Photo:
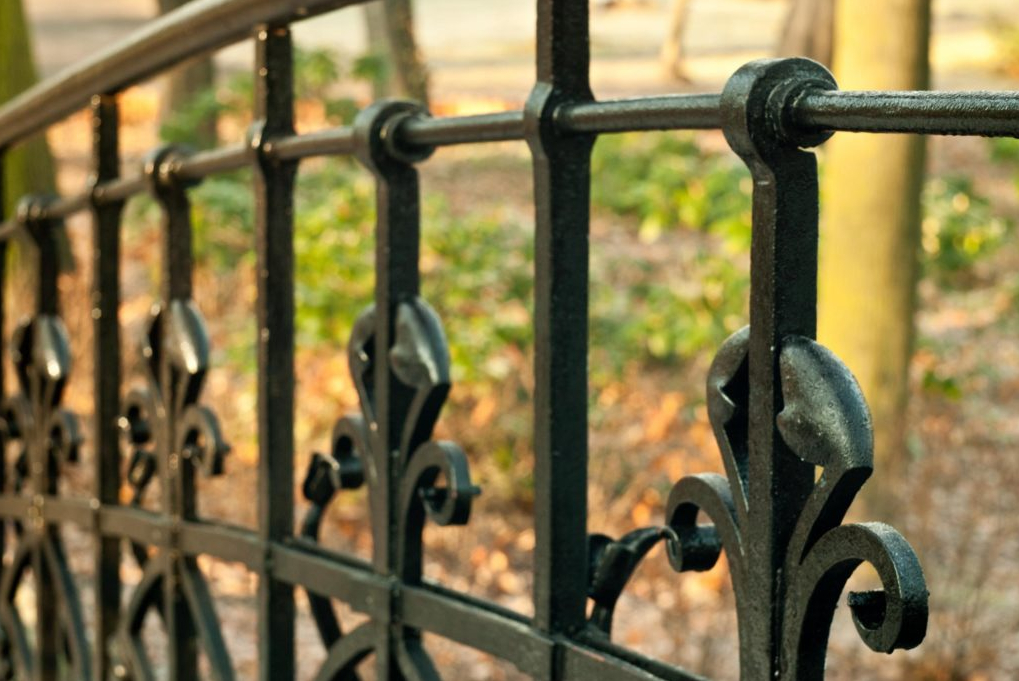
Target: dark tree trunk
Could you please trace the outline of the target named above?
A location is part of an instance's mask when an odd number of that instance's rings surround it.
[[[18,201],[24,196],[32,194],[52,194],[55,189],[55,170],[53,158],[44,134],[40,134],[10,149],[4,156],[3,186],[0,199],[3,203],[0,213],[8,217],[14,214]],[[26,17],[20,0],[0,0],[0,103],[8,101],[35,83],[37,76]],[[74,266],[70,245],[65,231],[61,229],[57,236],[58,263],[62,271],[72,271]]]
[[[408,97],[428,105],[428,72],[417,46],[411,0],[377,0],[365,5],[365,17],[371,52],[383,58],[386,66],[384,76],[375,82],[376,96],[393,96]]]
[[[779,56],[806,56],[830,67],[832,60],[835,0],[792,0],[784,25],[777,52]]]
[[[3,0],[0,4],[0,103],[6,102],[35,83],[37,76],[25,14],[20,0]],[[5,160],[4,214],[12,215],[18,199],[27,194],[52,192],[55,186],[53,161],[45,137],[41,135],[21,145],[16,146],[7,153]]]

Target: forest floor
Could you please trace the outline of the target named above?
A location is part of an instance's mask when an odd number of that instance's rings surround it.
[[[919,346],[911,373],[909,468],[901,480],[881,482],[900,502],[886,520],[910,539],[924,564],[933,598],[929,640],[917,650],[886,657],[866,652],[844,608],[838,613],[831,643],[829,678],[928,681],[984,681],[1019,677],[1019,592],[1014,585],[1019,560],[1019,244],[1014,231],[1000,250],[977,263],[965,280],[947,288],[925,278],[920,287]],[[685,473],[718,469],[717,449],[704,410],[703,381],[710,351],[671,365],[630,362],[623,374],[593,389],[591,416],[590,528],[614,536],[661,519],[669,486]],[[513,462],[492,463],[486,455],[486,427],[500,419],[507,395],[475,396],[451,404],[440,423],[440,435],[463,443],[484,492],[465,528],[428,528],[426,576],[528,615],[533,536],[531,510],[520,476],[529,464],[526,452]],[[781,22],[784,3],[758,0],[694,0],[689,33],[691,83],[681,85],[662,79],[656,57],[666,8],[655,2],[630,2],[592,13],[592,82],[602,98],[684,90],[716,90],[740,63],[769,54]],[[470,0],[424,0],[418,4],[421,43],[433,75],[433,97],[440,111],[464,113],[520,106],[533,80],[533,10],[516,0],[486,2],[482,11]],[[718,680],[738,676],[734,604],[724,563],[707,573],[676,575],[658,549],[647,558],[618,605],[614,640]],[[529,157],[525,145],[506,143],[475,149],[442,149],[421,171],[426,193],[444,197],[444,210],[468,220],[480,214],[508,215],[526,231],[532,223]],[[998,51],[990,25],[1000,16],[1019,22],[1013,0],[937,1],[933,58],[936,85],[947,89],[1016,88],[1016,76],[995,70]],[[244,362],[228,357],[209,377],[205,401],[216,406],[234,446],[225,478],[202,482],[202,513],[247,525],[254,517],[253,379]],[[69,5],[65,0],[29,0],[41,68],[47,76],[136,28],[151,15],[153,1],[103,0]],[[333,418],[357,408],[347,373],[343,338],[330,345],[301,347],[298,353],[298,478],[310,451],[325,449]],[[984,140],[937,138],[930,143],[929,174],[955,173],[969,176],[998,216],[1019,219],[1015,168],[992,163]],[[258,654],[254,612],[255,578],[235,565],[203,560],[240,678],[251,678]],[[217,347],[250,325],[252,277],[242,271],[217,285],[218,273],[199,268],[197,294]],[[592,215],[592,251],[617,251],[662,268],[689,243],[671,234],[652,245],[638,237],[640,222],[596,207]],[[128,236],[125,241],[125,339],[133,346],[152,300],[153,242]],[[155,143],[158,85],[132,89],[123,102],[125,157],[135,160]],[[367,557],[370,539],[363,495],[354,494],[333,506],[324,532],[327,545]],[[426,643],[450,679],[519,679],[511,665],[427,636]],[[80,115],[53,130],[49,139],[61,163],[60,186],[69,193],[83,186],[88,162],[87,121]],[[343,12],[311,22],[296,33],[301,44],[334,46],[356,55],[364,46],[358,13]],[[61,282],[71,337],[89,338],[86,265]],[[323,655],[302,595],[299,628],[301,678],[308,678]],[[88,354],[79,347],[68,402],[86,417],[90,374]],[[74,570],[89,579],[89,538],[68,534]],[[78,218],[69,224],[78,263],[88,263],[89,222]],[[244,68],[251,50],[233,48],[217,57],[224,70]],[[512,365],[526,400],[529,356]],[[90,480],[86,464],[69,484],[81,490]],[[708,133],[699,138],[708,147],[721,147],[720,135]],[[359,622],[356,615],[340,608],[346,629]],[[618,273],[596,269],[595,276],[611,282]],[[300,122],[306,130],[321,123],[311,114]],[[139,575],[125,566],[125,582],[134,583]]]

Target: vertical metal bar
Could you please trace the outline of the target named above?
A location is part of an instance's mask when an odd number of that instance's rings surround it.
[[[181,559],[176,547],[177,528],[182,521],[195,518],[196,512],[194,467],[184,460],[177,448],[180,408],[187,398],[180,393],[181,377],[177,376],[173,362],[164,360],[158,362],[158,382],[162,395],[165,418],[158,419],[157,455],[164,494],[163,509],[171,523],[171,534],[158,560],[164,561],[164,602],[168,647],[168,672],[171,679],[198,678],[198,646],[196,625],[188,607],[181,585],[182,571],[188,569],[185,560],[196,569],[193,558]],[[169,343],[176,341],[170,336],[171,312],[174,301],[187,301],[191,298],[193,257],[189,199],[184,186],[165,170],[175,159],[176,151],[171,147],[162,147],[147,159],[146,170],[151,186],[163,212],[161,237],[162,268],[161,283],[162,319],[157,338],[153,339],[153,351],[157,353],[170,352]]]
[[[95,484],[94,508],[118,504],[121,481],[118,419],[120,412],[119,390],[121,382],[119,308],[119,250],[122,202],[100,204],[93,202],[93,264],[91,299],[93,325],[94,447]],[[119,616],[121,591],[120,576],[120,539],[96,533],[95,542],[95,679],[106,679],[110,676],[111,662],[108,652],[108,643],[115,633]],[[115,95],[97,95],[92,101],[93,149],[93,186],[119,178],[119,113]]]
[[[59,677],[60,640],[58,636],[60,621],[55,576],[44,554],[43,545],[57,541],[58,529],[45,523],[41,516],[41,505],[45,496],[53,495],[57,492],[56,478],[50,464],[49,429],[37,423],[28,435],[29,459],[29,473],[35,498],[33,502],[35,516],[30,521],[34,526],[29,532],[38,534],[32,554],[32,566],[35,583],[36,609],[34,663],[35,674],[38,681],[56,681]],[[19,212],[35,244],[37,253],[37,276],[36,319],[46,316],[57,316],[59,308],[59,298],[57,285],[58,267],[55,231],[58,226],[56,221],[39,219],[44,201],[32,198],[19,205]],[[35,385],[29,392],[32,414],[41,419],[50,413],[50,404],[44,403],[52,397],[42,385]],[[31,372],[28,381],[41,382],[42,378],[35,372]]]
[[[296,161],[271,161],[264,153],[265,144],[274,137],[293,134],[293,79],[291,34],[288,26],[260,26],[256,32],[256,120],[250,142],[256,157],[254,180],[256,217],[258,355],[259,531],[264,542],[281,541],[292,534],[294,520],[293,433],[294,411],[294,294],[293,189],[297,166]],[[268,564],[259,577],[260,678],[266,681],[292,679],[295,673],[294,604],[293,586],[275,580]]]
[[[777,429],[776,417],[783,407],[779,361],[783,340],[791,334],[813,339],[816,332],[816,297],[818,217],[818,187],[816,158],[801,148],[817,144],[825,138],[795,136],[783,128],[785,105],[806,87],[834,87],[829,73],[812,61],[793,59],[756,61],[741,68],[728,82],[722,97],[723,130],[730,145],[747,163],[754,181],[752,222],[749,366],[749,528],[747,532],[748,602],[740,603],[742,678],[748,681],[769,681],[782,675],[780,650],[787,585],[786,564],[789,540],[814,484],[814,467],[792,452]]]
[[[378,483],[372,494],[373,564],[377,573],[388,576],[399,575],[399,543],[397,509],[402,472],[399,455],[402,435],[413,395],[400,387],[388,355],[393,344],[394,320],[398,304],[418,296],[419,290],[420,207],[418,172],[408,159],[395,157],[390,144],[398,119],[421,112],[417,104],[390,101],[373,104],[360,113],[355,124],[360,159],[376,178],[375,317],[373,360],[374,411],[378,427],[372,434],[372,446]],[[407,631],[392,621],[393,610],[398,606],[391,602],[387,620],[379,622],[379,642],[376,649],[376,678],[397,681],[404,679],[397,658],[397,643],[414,639],[417,633]]]
[[[4,239],[0,244],[0,348],[7,348],[7,343],[4,334],[6,307],[5,303],[7,264],[7,243]],[[6,168],[7,149],[0,146],[0,223],[6,220],[6,203],[7,199]],[[2,580],[6,564],[6,557],[8,523],[0,520],[0,580]],[[0,493],[7,493],[7,460],[5,447],[0,447]],[[6,363],[0,360],[0,400],[6,400]]]
[[[586,600],[587,546],[587,437],[588,261],[590,154],[594,138],[589,135],[564,136],[555,129],[554,112],[559,105],[593,100],[589,85],[588,0],[538,0],[537,57],[537,82],[525,108],[526,137],[532,151],[536,218],[535,283],[535,402],[534,425],[535,469],[535,620],[538,627],[547,632],[575,632],[584,626]]]
[[[33,238],[37,250],[36,315],[58,315],[59,299],[57,281],[59,269],[55,233],[57,226],[54,221],[38,219],[42,206],[42,200],[31,198],[21,205],[26,214],[25,219]]]
[[[399,484],[402,477],[397,458],[407,406],[395,404],[402,391],[394,390],[394,378],[389,360],[396,308],[400,301],[416,296],[419,291],[419,191],[417,171],[411,166],[398,166],[377,181],[376,199],[377,203],[375,306],[377,311],[374,348],[375,358],[376,413],[378,418],[379,470],[380,479],[386,481],[381,487],[380,502],[385,504],[385,514],[375,517],[376,539],[375,562],[377,570],[388,575],[397,574],[398,536],[396,507],[399,496]],[[383,679],[402,679],[391,643],[392,637],[387,635],[385,653],[378,655],[378,678]]]

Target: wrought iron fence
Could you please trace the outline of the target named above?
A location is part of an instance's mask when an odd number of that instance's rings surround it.
[[[434,119],[417,103],[385,101],[366,107],[352,125],[299,136],[294,132],[291,21],[358,3],[353,0],[199,0],[154,22],[134,37],[0,107],[0,151],[91,103],[95,174],[86,192],[66,198],[26,198],[0,228],[0,264],[11,236],[27,232],[39,252],[36,314],[11,334],[14,380],[2,374],[1,539],[6,556],[0,580],[0,641],[6,677],[30,679],[155,678],[140,632],[147,613],[157,611],[166,633],[169,678],[195,679],[201,654],[213,679],[236,678],[197,556],[239,562],[258,577],[259,668],[262,679],[292,679],[295,665],[295,589],[305,590],[327,654],[316,679],[354,679],[356,664],[373,654],[377,679],[440,679],[421,641],[425,631],[507,660],[535,679],[681,680],[697,677],[614,644],[610,636],[614,605],[640,561],[660,541],[676,571],[709,569],[726,550],[736,597],[743,680],[821,679],[833,610],[852,571],[864,561],[875,566],[884,588],[847,597],[859,634],[876,652],[916,646],[925,636],[928,597],[922,570],[906,539],[884,523],[841,524],[847,508],[873,469],[868,409],[853,379],[837,358],[815,341],[818,200],[814,147],[836,131],[1019,136],[1019,96],[1013,93],[841,92],[825,68],[803,59],[756,61],[738,70],[721,93],[596,102],[589,87],[588,0],[538,0],[537,79],[524,111]],[[661,523],[614,539],[590,533],[586,522],[589,158],[596,135],[627,131],[720,128],[754,178],[750,324],[723,344],[708,375],[708,408],[727,475],[695,475],[675,482]],[[535,473],[533,619],[422,579],[422,525],[466,524],[477,488],[470,481],[468,458],[457,445],[430,437],[450,388],[449,358],[441,322],[419,294],[419,165],[437,146],[523,139],[531,146],[535,194],[534,431]],[[361,315],[349,340],[349,362],[362,410],[337,422],[329,455],[313,457],[301,487],[311,511],[295,519],[293,185],[301,158],[353,154],[375,175],[377,204],[375,304]],[[214,412],[201,403],[203,380],[211,369],[205,324],[192,298],[189,187],[211,174],[243,167],[254,168],[258,287],[258,528],[253,530],[213,522],[196,514],[195,476],[222,474],[225,448]],[[119,175],[117,93],[183,59],[254,35],[257,118],[244,144],[190,154],[169,146],[152,152],[138,176]],[[58,308],[55,225],[78,210],[93,213],[93,496],[86,499],[58,495],[58,479],[81,445],[77,419],[60,405],[70,368],[69,341]],[[155,198],[163,215],[161,301],[142,340],[147,388],[122,393],[118,247],[124,201],[146,191]],[[371,564],[325,550],[318,544],[321,515],[340,489],[368,487],[373,543]],[[94,537],[95,612],[83,611],[60,534],[74,524]],[[330,601],[337,598],[370,619],[355,630],[342,633]],[[134,560],[143,574],[128,601],[121,596],[120,565]],[[36,612],[27,615],[17,597],[32,574]],[[142,509],[141,498],[152,485],[160,488],[161,512]],[[714,524],[697,525],[698,511],[707,512]]]

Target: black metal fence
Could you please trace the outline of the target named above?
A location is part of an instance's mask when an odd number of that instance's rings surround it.
[[[293,133],[291,21],[357,3],[353,0],[197,0],[106,52],[0,107],[0,151],[91,103],[94,135],[94,181],[80,195],[54,199],[29,198],[0,226],[0,264],[9,239],[23,230],[38,248],[36,314],[11,334],[14,379],[0,374],[3,385],[0,516],[4,521],[0,617],[3,669],[16,679],[151,679],[157,675],[140,637],[145,614],[156,610],[166,630],[169,679],[196,679],[201,655],[213,679],[236,678],[197,555],[241,563],[257,576],[260,679],[292,679],[295,665],[295,588],[306,590],[327,655],[316,679],[354,679],[356,664],[373,654],[377,679],[440,679],[421,641],[426,631],[506,660],[536,679],[680,680],[697,677],[614,644],[609,637],[614,605],[641,558],[662,541],[676,570],[708,570],[726,550],[737,602],[743,680],[821,679],[833,611],[850,574],[863,561],[875,566],[884,590],[848,595],[858,632],[876,652],[916,646],[926,634],[927,590],[916,556],[901,535],[883,523],[841,525],[847,508],[873,468],[869,412],[853,379],[836,357],[814,342],[818,211],[816,163],[809,150],[838,130],[1019,136],[1019,95],[1012,93],[841,92],[822,66],[800,59],[753,62],[738,70],[720,95],[683,95],[597,102],[589,89],[588,0],[538,0],[537,80],[524,111],[437,119],[412,102],[378,102],[361,111],[354,125],[303,135]],[[754,176],[750,325],[724,343],[708,375],[708,411],[727,474],[690,476],[675,483],[661,523],[614,540],[590,533],[586,523],[589,157],[596,135],[623,131],[720,128]],[[531,145],[535,193],[534,618],[528,618],[422,579],[422,525],[466,524],[474,495],[466,455],[454,444],[430,439],[450,386],[448,353],[440,321],[419,294],[419,164],[438,146],[522,139]],[[377,203],[375,304],[358,319],[347,347],[362,410],[337,422],[330,455],[313,457],[302,486],[312,510],[295,520],[293,186],[300,158],[353,154],[375,175]],[[200,403],[210,346],[201,315],[192,300],[189,187],[211,173],[254,167],[258,287],[258,530],[203,520],[196,512],[195,475],[222,473],[225,448],[214,413]],[[189,155],[168,146],[152,152],[139,176],[119,176],[117,92],[186,58],[252,36],[256,47],[256,119],[246,143]],[[55,225],[83,209],[93,215],[94,422],[92,499],[58,495],[60,471],[76,458],[81,439],[75,417],[60,406],[69,367],[69,341],[58,311]],[[122,393],[118,246],[124,202],[143,191],[153,194],[163,214],[161,302],[142,341],[148,389]],[[367,485],[374,533],[370,565],[318,546],[320,515],[339,490]],[[95,609],[83,612],[59,530],[71,523],[95,537]],[[354,631],[341,632],[330,599],[339,599],[370,619]],[[121,597],[120,564],[134,560],[144,575],[127,602]],[[24,614],[16,595],[32,575],[36,612]],[[160,487],[161,513],[141,508],[141,497],[152,484]],[[696,524],[699,509],[715,524]]]

